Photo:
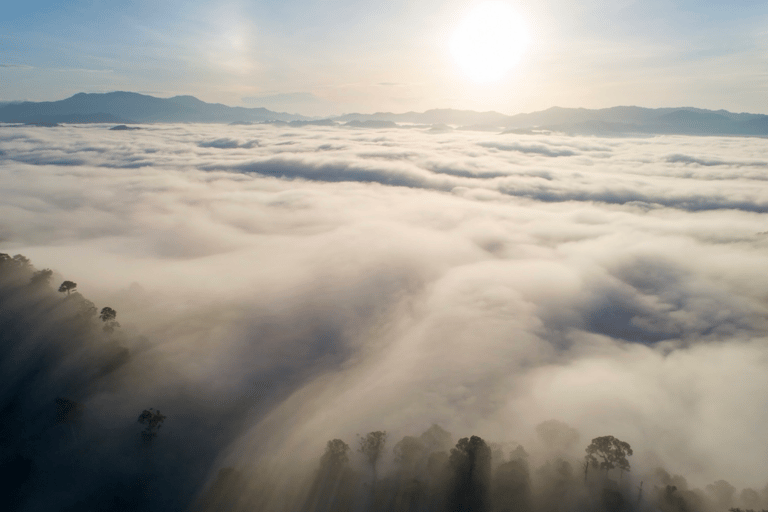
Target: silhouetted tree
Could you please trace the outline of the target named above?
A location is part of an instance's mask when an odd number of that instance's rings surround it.
[[[660,493],[658,504],[662,512],[688,512],[689,508],[684,498],[677,493],[677,487],[672,485],[666,485],[664,489]]]
[[[30,280],[30,284],[33,286],[38,286],[49,285],[51,277],[52,277],[53,271],[49,269],[45,269],[34,272]]]
[[[494,512],[528,512],[531,508],[531,494],[530,477],[527,463],[524,458],[516,458],[500,465],[494,472],[492,487],[492,499]]]
[[[101,311],[99,317],[103,322],[108,322],[116,319],[116,311],[109,307],[104,307]]]
[[[320,460],[320,466],[308,494],[304,505],[301,509],[309,512],[316,511],[326,511],[341,508],[350,503],[354,477],[348,467],[350,446],[341,439],[334,439],[327,442],[325,452]]]
[[[350,451],[350,447],[343,441],[339,439],[335,439],[328,441],[325,452],[321,459],[321,467],[326,468],[337,468],[347,464],[349,460],[348,452]]]
[[[469,438],[461,438],[451,452],[449,459],[449,464],[451,471],[451,478],[447,506],[447,510],[451,512],[484,512],[490,510],[491,450],[483,439],[477,436],[473,436]]]
[[[31,266],[30,259],[20,254],[18,254],[13,256],[13,262],[15,263],[17,267],[22,268],[26,268]]]
[[[99,317],[105,324],[103,330],[108,333],[114,332],[114,328],[119,327],[119,324],[116,320],[116,316],[117,314],[115,310],[109,307],[104,307],[101,311]]]
[[[368,433],[368,434],[360,439],[359,451],[364,454],[373,471],[374,482],[375,484],[377,478],[376,471],[376,466],[384,451],[387,435],[386,431],[376,431]]]
[[[593,439],[591,444],[586,449],[586,454],[585,459],[588,465],[609,471],[615,468],[620,469],[622,476],[624,471],[630,471],[630,466],[626,457],[631,456],[633,452],[629,444],[619,440],[612,436],[603,436]]]
[[[142,411],[138,419],[138,423],[145,425],[145,427],[140,434],[145,444],[149,444],[157,435],[159,430],[162,426],[163,421],[166,419],[166,416],[162,415],[159,410],[156,411],[152,408]]]
[[[75,291],[77,284],[71,281],[64,281],[60,286],[58,290],[61,294],[62,293],[66,292],[68,297],[72,291]]]

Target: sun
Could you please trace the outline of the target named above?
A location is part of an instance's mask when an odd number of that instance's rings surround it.
[[[528,44],[528,34],[522,18],[510,5],[502,1],[487,1],[478,5],[459,23],[450,41],[450,51],[458,67],[473,81],[483,83],[496,82],[503,78],[520,60]]]

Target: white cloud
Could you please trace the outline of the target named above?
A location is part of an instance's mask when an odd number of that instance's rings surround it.
[[[556,417],[581,430],[582,441],[610,433],[631,442],[638,461],[653,459],[703,485],[723,477],[737,485],[763,486],[766,478],[757,446],[768,445],[765,411],[757,404],[768,389],[768,360],[764,261],[768,182],[757,163],[765,158],[759,139],[675,137],[608,139],[456,132],[436,134],[417,129],[353,130],[337,127],[150,125],[129,133],[82,125],[56,128],[0,127],[0,227],[3,252],[22,253],[78,282],[83,295],[119,309],[121,322],[153,340],[152,354],[171,365],[170,387],[191,381],[217,396],[248,396],[257,381],[271,385],[270,406],[256,407],[242,436],[233,442],[243,458],[267,453],[265,438],[278,452],[318,454],[326,440],[375,429],[411,435],[438,421],[458,437],[474,433],[496,440],[532,438],[535,424]]]

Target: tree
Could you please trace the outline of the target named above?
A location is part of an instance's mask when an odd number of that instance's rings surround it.
[[[116,319],[116,311],[109,307],[105,307],[101,311],[99,317],[103,322],[112,321]]]
[[[52,276],[53,271],[49,269],[45,269],[34,272],[30,280],[30,284],[33,286],[39,286],[48,285]]]
[[[16,265],[21,268],[26,268],[30,266],[31,264],[29,258],[26,257],[20,254],[18,254],[13,256],[13,260]]]
[[[500,465],[495,471],[492,486],[493,509],[498,512],[528,512],[531,508],[531,489],[528,465],[525,458],[515,458]]]
[[[376,480],[376,465],[384,451],[387,435],[386,431],[376,431],[368,433],[368,434],[360,439],[360,444],[359,451],[364,454],[372,468],[374,477],[374,484]]]
[[[601,436],[603,437],[594,438],[591,443],[586,449],[585,461],[587,465],[585,468],[585,480],[588,466],[597,467],[609,471],[615,468],[620,469],[622,476],[624,471],[630,471],[630,465],[626,456],[631,456],[633,452],[629,444],[619,440],[612,436]]]
[[[490,509],[491,457],[491,450],[482,438],[474,435],[470,438],[461,438],[451,452],[449,459],[449,465],[452,472],[452,480],[447,503],[449,512],[483,512]]]
[[[151,408],[142,412],[138,419],[138,423],[146,425],[140,434],[145,444],[149,444],[157,436],[158,432],[161,427],[163,422],[166,418],[166,416],[162,415],[159,410],[156,411]]]
[[[115,327],[119,327],[120,326],[116,319],[116,311],[109,307],[104,307],[101,311],[99,317],[105,324],[103,330],[108,333],[112,333]]]
[[[342,439],[334,439],[327,442],[325,454],[321,458],[321,467],[327,469],[337,469],[347,464],[349,461],[348,453],[350,448]]]
[[[62,293],[66,292],[68,297],[69,296],[71,292],[76,290],[77,284],[71,281],[64,281],[60,286],[58,290],[61,294]]]

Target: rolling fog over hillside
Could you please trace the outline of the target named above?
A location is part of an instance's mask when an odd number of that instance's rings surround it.
[[[33,269],[12,266],[1,282],[4,336],[2,406],[6,414],[3,465],[29,477],[13,489],[21,510],[134,510],[179,510],[214,503],[223,492],[234,510],[340,510],[338,503],[311,497],[325,473],[348,484],[347,510],[408,510],[377,501],[402,475],[402,452],[392,452],[397,442],[445,430],[451,439],[431,451],[448,453],[460,438],[482,437],[496,454],[492,466],[530,474],[530,502],[514,510],[589,510],[580,464],[591,439],[611,435],[632,445],[631,472],[609,474],[627,500],[624,509],[724,512],[729,507],[768,508],[765,463],[768,375],[768,278],[765,270],[768,224],[768,160],[764,138],[674,136],[609,138],[435,130],[428,128],[366,129],[337,126],[159,124],[112,132],[106,124],[48,127],[0,126],[0,253],[26,255],[37,270],[52,268],[51,287],[28,288]],[[76,321],[80,295],[55,292],[66,279],[98,310],[114,307],[120,327],[108,333],[96,317]],[[388,441],[375,474],[366,464],[356,435],[386,430]],[[138,416],[150,407],[166,416],[149,449],[140,447]],[[351,445],[348,474],[336,468],[323,456],[334,438]],[[81,419],[54,422],[57,397],[83,405]],[[424,461],[409,477],[435,485]],[[667,484],[685,493],[686,508],[664,494]],[[557,481],[562,499],[546,502]],[[643,480],[645,501],[636,500]]]

